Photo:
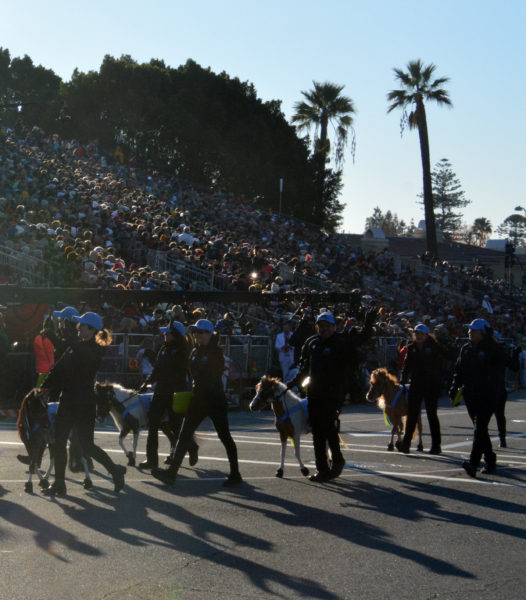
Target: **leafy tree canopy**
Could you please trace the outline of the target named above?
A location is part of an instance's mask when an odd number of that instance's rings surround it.
[[[408,233],[408,228],[403,220],[399,220],[398,215],[387,210],[384,215],[379,206],[375,207],[372,215],[366,219],[365,225],[365,229],[376,228],[382,229],[382,230],[386,236],[400,236]],[[413,225],[413,232],[414,230],[414,223]]]
[[[454,172],[448,159],[443,158],[436,165],[431,175],[432,183],[434,213],[435,215],[435,222],[446,238],[450,238],[462,227],[462,213],[457,210],[466,206],[472,201],[466,199],[459,180]]]
[[[337,200],[341,190],[341,176],[336,171],[324,185],[325,208],[321,209],[315,181],[319,174],[309,154],[308,141],[298,138],[294,127],[287,122],[278,100],[266,102],[259,99],[253,85],[223,73],[217,74],[191,60],[174,70],[158,58],[139,65],[129,54],[116,58],[106,55],[99,70],[85,73],[75,70],[70,81],[64,84],[53,72],[34,65],[29,57],[11,60],[8,50],[0,49],[0,97],[3,103],[22,102],[23,110],[18,116],[26,126],[38,125],[46,131],[85,141],[96,139],[107,154],[113,156],[118,146],[125,160],[133,157],[138,165],[147,166],[190,182],[202,189],[224,190],[244,196],[264,207],[277,209],[279,202],[279,180],[284,179],[283,202],[287,213],[331,229],[341,220],[342,204]]]

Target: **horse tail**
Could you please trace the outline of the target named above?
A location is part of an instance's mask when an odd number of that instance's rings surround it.
[[[23,400],[20,407],[17,418],[17,429],[20,437],[22,440],[24,431],[28,429],[27,405],[27,395]]]

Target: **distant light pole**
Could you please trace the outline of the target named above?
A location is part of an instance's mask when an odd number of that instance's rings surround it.
[[[282,209],[282,198],[284,179],[282,178],[280,178],[279,183],[279,214],[281,217]]]

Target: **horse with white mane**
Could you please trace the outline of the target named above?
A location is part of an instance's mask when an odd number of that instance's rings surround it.
[[[289,436],[293,441],[294,451],[302,473],[306,477],[309,473],[309,469],[303,464],[300,454],[300,438],[302,434],[310,432],[308,425],[307,409],[306,405],[307,399],[303,400],[286,387],[287,386],[277,378],[263,376],[256,386],[256,394],[248,407],[253,411],[258,411],[270,404],[275,417],[275,426],[279,433],[281,442],[281,459],[280,466],[276,472],[276,477],[283,477],[287,442]]]
[[[127,457],[129,466],[136,466],[136,454],[140,430],[148,427],[148,414],[153,393],[140,394],[136,391],[127,389],[118,383],[95,383],[95,391],[97,398],[97,419],[102,422],[109,413],[119,431],[119,444]],[[162,420],[160,428],[170,441],[170,456],[174,450],[179,432],[173,431],[168,420]],[[128,451],[124,443],[124,439],[131,431],[133,435],[133,451]]]

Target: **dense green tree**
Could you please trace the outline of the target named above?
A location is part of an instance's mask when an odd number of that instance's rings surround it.
[[[526,247],[526,216],[519,214],[512,214],[504,220],[502,224],[497,227],[497,234],[507,237],[515,247]]]
[[[372,215],[366,219],[365,225],[365,229],[376,228],[382,229],[382,230],[386,236],[400,236],[405,234],[407,230],[407,227],[404,221],[399,219],[397,213],[393,214],[390,210],[387,210],[384,215],[379,206],[375,207]]]
[[[433,200],[435,223],[442,232],[447,238],[451,238],[461,227],[463,214],[455,211],[466,206],[472,201],[465,198],[465,193],[462,189],[460,182],[456,175],[452,169],[448,159],[444,158],[436,164],[431,176],[432,182]]]
[[[53,130],[62,106],[59,95],[60,85],[60,78],[52,71],[41,66],[35,66],[32,61],[27,55],[22,58],[11,58],[10,53],[7,49],[0,48],[0,113],[2,117],[2,124],[12,127],[18,119],[28,127],[38,125]]]
[[[432,101],[440,105],[452,105],[448,93],[442,86],[450,79],[443,77],[432,80],[436,68],[434,64],[424,65],[420,59],[408,63],[406,72],[400,69],[394,68],[395,77],[402,87],[391,91],[386,95],[389,102],[388,113],[398,108],[403,109],[402,124],[402,133],[405,123],[410,129],[417,128],[419,133],[423,178],[423,198],[425,214],[427,250],[433,255],[438,257],[438,252],[433,201],[429,142],[425,103]]]

